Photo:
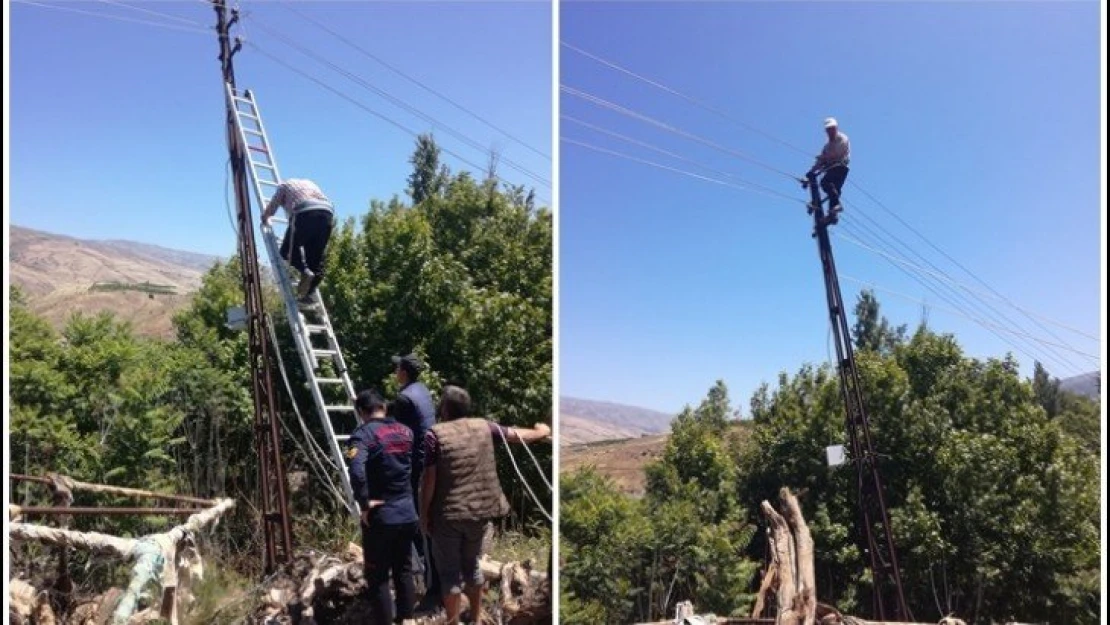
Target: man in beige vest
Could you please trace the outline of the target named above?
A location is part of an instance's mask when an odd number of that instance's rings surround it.
[[[471,401],[467,392],[458,386],[445,386],[443,390],[437,416],[440,421],[426,433],[424,443],[424,470],[420,492],[420,522],[425,533],[431,536],[433,556],[440,579],[448,625],[458,624],[461,608],[461,595],[465,588],[470,606],[470,622],[480,622],[484,582],[479,566],[484,531],[488,521],[509,514],[509,505],[501,489],[494,454],[495,441],[528,443],[551,438],[551,429],[542,422],[529,429],[505,427],[484,419],[470,417]]]

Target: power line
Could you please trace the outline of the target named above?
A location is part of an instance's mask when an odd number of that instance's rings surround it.
[[[572,139],[562,139],[571,144],[672,172],[719,185],[748,190],[741,186],[719,179],[683,170]],[[570,117],[571,120],[609,135],[624,139],[647,148],[686,160],[706,169],[711,169],[692,160],[666,151],[646,143],[620,135]],[[918,276],[911,273],[901,266],[894,264],[894,266],[955,307],[962,308],[961,304],[952,300],[932,287]],[[1005,343],[1034,360],[1039,360],[1036,356],[996,332],[993,327],[983,326]],[[1049,358],[1061,364],[1066,368],[1075,369],[1075,365],[1064,360],[1051,353],[1046,353]],[[771,194],[804,204],[801,200],[772,191]],[[1019,331],[1012,331],[1016,336],[1023,337],[1029,334]],[[1050,342],[1041,341],[1044,345],[1057,345]],[[973,313],[968,313],[969,318],[976,318]],[[964,297],[958,290],[955,294]],[[875,235],[881,240],[881,236]]]
[[[504,443],[504,447],[508,455],[514,469],[532,500],[536,505],[538,510],[549,522],[553,523],[552,517],[541,503],[539,499],[535,494],[517,463],[511,449],[511,446],[501,426],[497,424],[496,430],[500,435]],[[527,445],[522,440],[521,444]]]
[[[1027,357],[1036,361],[1043,360],[1043,356],[1048,356],[1047,360],[1052,360],[1059,364],[1065,369],[1077,372],[1078,368],[1075,365],[1064,360],[1049,352],[1042,352],[1042,358],[1035,355],[1028,350],[1038,351],[1037,346],[1025,347],[1018,344],[1013,340],[1008,340],[992,327],[982,326],[989,332],[1004,343]],[[891,265],[955,308],[966,311],[966,307],[935,288],[923,276],[901,265],[887,260]],[[843,221],[843,214],[841,227],[851,226]],[[887,243],[879,243],[885,248]],[[855,225],[866,227],[863,223]],[[967,315],[974,316],[973,312]],[[944,285],[938,285],[941,289]],[[873,237],[875,232],[871,231]]]
[[[711,172],[734,180],[741,185],[755,189],[761,189],[769,193],[781,196],[777,191],[758,184],[743,180],[730,173],[707,166],[695,160],[650,144],[578,119],[568,115],[562,115],[561,118],[567,120],[598,132],[644,148],[694,165]]]
[[[793,202],[805,204],[803,201],[778,192],[748,188],[739,184],[683,170],[630,155],[597,146],[570,138],[562,137],[560,141],[602,153],[643,164],[718,185],[748,191],[755,191],[774,196]]]
[[[380,64],[396,74],[438,97],[482,123],[520,145],[550,161],[551,156],[536,148],[463,105],[389,63],[317,20],[292,7],[292,5],[282,3],[283,7],[327,32],[338,40],[359,51],[364,55]]]
[[[840,235],[840,237],[858,246],[880,255],[886,256],[893,261],[912,268],[922,273],[932,275],[938,279],[977,295],[1001,299],[997,295],[989,294],[952,279],[949,275],[935,272],[915,264],[905,258],[887,254],[883,252],[870,247],[849,236]],[[1042,316],[1012,304],[1016,308],[1030,315],[1037,316],[1048,322],[1095,341],[1100,341],[1100,338],[1075,328]]]
[[[1004,302],[1023,314],[1051,336],[1064,343],[1064,340],[1035,319],[1035,316],[1015,304],[996,290],[957,260],[940,248],[897,214],[876,198],[860,185],[852,181],[852,185],[886,212],[892,216],[924,242],[962,270]]]
[[[1098,361],[1100,357],[1074,350],[1066,346],[1052,343],[1028,334],[1018,332],[1007,327],[978,318],[973,317],[962,312],[944,307],[931,306],[936,309],[971,320],[979,324],[990,326],[1005,332],[1024,337],[1042,344],[1055,346],[1072,351],[1087,358]],[[856,278],[842,273],[841,277],[847,280],[861,284],[877,291],[883,292],[900,297],[912,302],[928,306],[927,302],[903,293],[877,286],[872,282]]]
[[[206,24],[198,21],[183,17],[153,10],[138,6],[128,4],[115,0],[95,0],[101,3],[125,8],[164,18],[181,22],[202,28],[203,29],[208,28]]]
[[[733,117],[726,112],[712,105],[674,89],[654,80],[650,79],[614,62],[603,58],[566,42],[562,40],[561,45],[577,53],[608,67],[680,98],[714,114],[739,126],[803,154],[810,155],[810,152],[787,142],[758,128]]]
[[[1022,325],[1017,323],[1004,312],[999,310],[989,302],[974,294],[970,297],[962,292],[950,287],[952,293],[975,309],[981,314],[988,316],[998,316],[1006,322],[1020,329]],[[858,214],[894,240],[904,249],[944,276],[951,283],[957,282],[946,272],[885,228],[861,210],[857,210]],[[1071,363],[1066,363],[1058,351],[1051,350],[1044,353],[1054,357],[1055,361],[1066,366],[1075,366]],[[882,236],[871,231],[877,240],[882,240]],[[857,224],[865,227],[867,224]],[[989,309],[988,313],[983,307]]]
[[[807,153],[806,151],[736,118],[716,107],[633,71],[618,64],[565,42],[561,42],[563,46],[606,66],[696,105],[748,130],[752,131],[801,153]],[[852,185],[932,248],[973,278],[977,282],[993,293],[995,297],[1017,310],[1051,336],[1066,345],[1066,341],[1037,320],[1044,321],[1075,331],[1073,328],[1054,322],[1021,307],[1000,293],[968,268],[944,251],[855,181],[851,180]]]
[[[105,13],[84,10],[72,7],[41,3],[28,0],[12,0],[12,2],[32,6],[80,14],[89,16],[157,27],[183,32],[196,33],[207,35],[211,35],[211,31],[161,22]]]
[[[794,181],[800,180],[797,176],[768,164],[764,163],[745,153],[727,147],[695,134],[680,129],[642,113],[638,112],[595,95],[564,84],[560,86],[561,91],[626,116],[657,127],[677,135],[697,142],[768,170],[782,175]]]
[[[350,80],[371,91],[398,107],[403,109],[429,123],[442,129],[455,138],[480,151],[488,152],[489,148],[432,116],[421,111],[414,106],[378,87],[361,77],[341,67],[311,50],[299,44],[294,40],[270,27],[255,18],[254,23],[286,45],[295,49],[307,56],[341,74]],[[510,167],[531,178],[544,186],[550,188],[551,184],[549,180],[510,159],[504,157],[500,158]]]
[[[415,138],[419,137],[419,133],[367,106],[358,100],[323,82],[310,74],[295,67],[263,49],[255,43],[248,41],[244,43],[274,62],[299,75],[315,83],[322,88],[348,101],[372,115]],[[441,150],[478,171],[483,171],[483,167],[445,147],[441,146]]]

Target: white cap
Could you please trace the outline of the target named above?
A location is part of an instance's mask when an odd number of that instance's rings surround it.
[[[825,119],[824,124],[825,129],[829,128],[838,127],[837,119],[830,117]]]

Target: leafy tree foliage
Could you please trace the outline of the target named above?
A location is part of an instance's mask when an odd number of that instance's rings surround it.
[[[736,495],[736,466],[727,450],[737,436],[737,424],[730,421],[731,412],[726,387],[719,381],[697,408],[686,408],[672,423],[672,433],[662,458],[647,467],[647,495],[640,501],[620,495],[609,482],[588,469],[564,479],[561,489],[561,541],[569,555],[561,573],[567,610],[561,614],[565,621],[622,623],[654,620],[672,614],[677,601],[690,600],[702,611],[714,611],[725,616],[746,613],[752,602],[751,586],[758,564],[742,555],[756,529],[744,520]]]
[[[175,340],[163,341],[140,338],[110,315],[76,316],[59,333],[30,310],[22,293],[14,289],[9,317],[11,467],[21,473],[62,472],[80,480],[196,494],[205,497],[230,496],[242,503],[221,524],[217,544],[242,572],[256,572],[260,564],[260,525],[253,502],[259,494],[247,333],[227,328],[226,310],[243,302],[239,259],[213,266],[187,307],[174,316]],[[511,424],[530,424],[551,417],[551,221],[549,211],[534,209],[523,189],[503,189],[495,182],[478,183],[466,173],[451,176],[438,162],[438,150],[430,136],[417,144],[411,186],[422,194],[414,208],[397,201],[373,203],[368,213],[339,227],[329,248],[329,272],[322,290],[357,386],[395,392],[390,355],[418,350],[432,367],[425,378],[434,392],[445,379],[466,385],[475,399],[477,413]],[[283,457],[287,470],[310,473],[309,484],[292,497],[298,544],[346,543],[354,529],[347,515],[329,497],[319,474],[311,471],[306,442],[291,409],[298,406],[319,442],[323,439],[275,288],[264,284],[264,296],[295,398],[290,403],[279,370],[271,372],[283,430]],[[152,530],[149,519],[80,517],[74,527],[118,534]],[[525,504],[519,480],[507,463],[501,472],[521,523],[536,519],[535,507]],[[543,487],[530,462],[521,457],[518,462],[534,487]],[[101,496],[80,498],[77,504],[104,505],[124,502]],[[540,445],[535,450],[547,473],[551,449]],[[35,503],[47,503],[43,489],[24,490]]]
[[[1023,380],[1012,357],[981,360],[966,356],[953,336],[934,333],[923,325],[909,338],[878,315],[878,302],[864,294],[857,319],[858,363],[907,597],[917,621],[930,621],[953,612],[974,624],[1006,621],[1096,623],[1100,615],[1099,463],[1100,429],[1098,403],[1063,392],[1054,400],[1055,413],[1045,410],[1044,378]],[[762,522],[757,505],[787,485],[797,494],[814,538],[818,597],[856,615],[870,613],[871,582],[861,544],[857,487],[851,463],[827,467],[825,447],[846,442],[845,410],[835,369],[807,364],[758,389],[751,398],[749,423],[729,425],[723,384],[718,384],[698,407],[679,414],[662,460],[648,467],[648,494],[641,500],[626,499],[594,473],[573,474],[562,482],[563,591],[569,622],[627,622],[665,618],[673,600],[691,598],[700,609],[727,612],[753,583],[750,563],[723,575],[712,567],[764,558],[765,539],[741,529]],[[662,605],[656,600],[673,586],[675,590]]]
[[[1098,587],[1090,584],[1099,556],[1097,462],[1041,408],[1031,383],[1020,378],[1012,358],[981,360],[965,357],[954,337],[919,329],[907,343],[895,344],[889,355],[863,350],[858,358],[875,446],[879,454],[894,538],[911,607],[918,619],[936,619],[952,610],[979,623],[1015,619],[1084,623],[1098,620]],[[820,595],[852,611],[866,611],[861,602],[869,591],[859,539],[857,496],[851,466],[825,467],[824,446],[847,442],[838,379],[831,368],[805,366],[793,377],[781,375],[777,388],[762,387],[751,400],[755,431],[750,443],[740,454],[741,498],[749,510],[783,484],[805,493],[801,500],[817,545],[817,577]]]
[[[853,327],[854,345],[857,350],[869,350],[885,354],[889,354],[894,347],[904,341],[907,330],[907,325],[895,327],[884,317],[880,313],[880,305],[873,290],[862,290],[858,298],[855,310],[856,322]]]

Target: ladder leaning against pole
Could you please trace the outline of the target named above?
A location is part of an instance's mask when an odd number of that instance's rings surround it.
[[[298,304],[296,292],[290,276],[290,268],[281,256],[279,238],[273,227],[263,225],[262,236],[284,303],[285,312],[319,417],[328,440],[328,446],[341,481],[349,510],[358,518],[358,509],[346,470],[340,442],[347,440],[357,425],[353,404],[354,389],[329,317],[318,289],[312,296],[311,304],[303,307]],[[259,210],[263,210],[282,179],[253,94],[248,90],[238,95],[229,84],[225,84],[226,95],[233,111],[240,141],[244,147]],[[289,226],[288,220],[275,216],[269,221],[273,224]]]

